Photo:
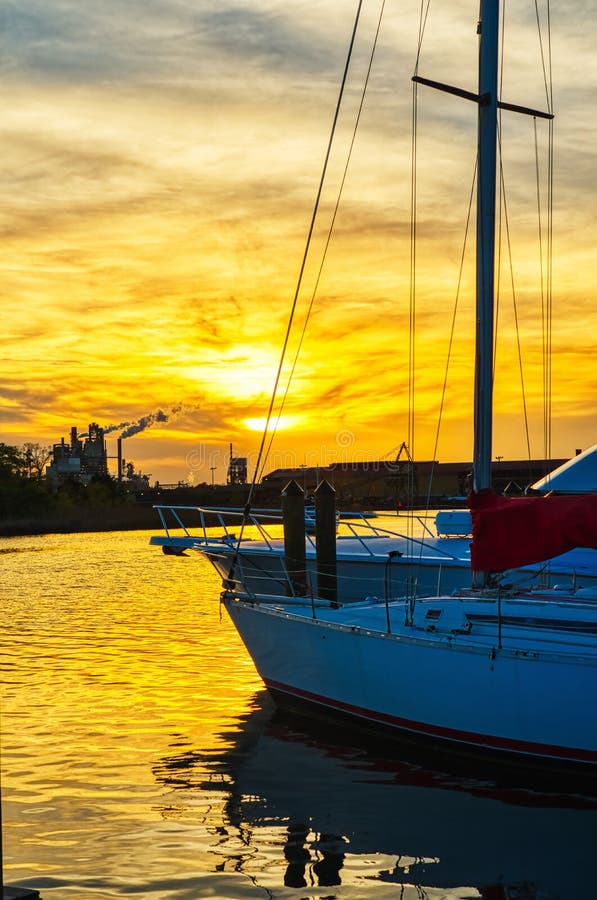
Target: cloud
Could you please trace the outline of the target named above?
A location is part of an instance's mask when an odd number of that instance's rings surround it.
[[[5,171],[2,212],[3,246],[4,420],[10,436],[53,442],[73,424],[84,428],[89,421],[138,423],[159,409],[170,421],[153,421],[133,446],[145,455],[156,445],[168,460],[193,441],[251,443],[239,422],[265,414],[306,237],[352,24],[334,0],[285,5],[277,1],[112,0],[83,4],[68,0],[11,0],[0,10]],[[332,438],[339,423],[348,423],[384,448],[405,437],[404,393],[408,351],[411,73],[414,57],[418,6],[387,11],[333,239],[288,403],[302,415],[301,430],[278,437],[294,448]],[[596,125],[587,113],[597,90],[597,66],[590,42],[593,10],[575,0],[565,15],[555,10],[554,66],[561,79],[556,94],[556,343],[561,364],[554,364],[567,398],[562,432],[570,433],[573,414],[585,424],[593,408],[591,338],[595,230],[593,161]],[[421,407],[431,419],[444,356],[474,165],[475,106],[461,99],[419,89],[417,273]],[[508,118],[503,127],[510,147],[505,162],[520,318],[532,340],[524,355],[535,392],[537,329],[530,319],[539,302],[530,284],[538,265],[531,211],[536,207],[532,121]],[[429,21],[421,74],[474,89],[476,37],[470,3],[445,4]],[[343,168],[377,12],[364,13],[315,237],[297,319],[301,325]],[[521,35],[507,50],[515,75],[505,83],[508,101],[542,103],[542,81],[529,75],[538,50],[524,13],[511,10],[505,26]],[[470,374],[472,269],[468,260],[461,296],[450,416],[465,422]],[[509,298],[504,297],[505,373],[514,357]],[[151,469],[161,480],[176,481],[185,471],[160,473],[158,461]],[[509,383],[499,390],[507,408],[516,388]],[[173,396],[185,409],[172,422]]]
[[[328,70],[330,39],[321,32],[301,30],[294,15],[282,9],[268,9],[266,5],[228,4],[214,0],[197,5],[176,0],[130,0],[126,4],[113,0],[83,6],[73,0],[56,0],[50,6],[43,0],[31,0],[25,5],[14,0],[3,7],[3,39],[0,43],[5,70],[27,72],[34,78],[105,80],[150,78],[158,82],[183,77],[186,82],[211,70],[215,64],[222,75],[227,71],[235,78],[239,65],[293,72]]]

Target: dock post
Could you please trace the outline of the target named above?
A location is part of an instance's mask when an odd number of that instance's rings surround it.
[[[305,596],[307,592],[305,530],[304,494],[302,489],[295,480],[291,480],[282,491],[281,496],[284,539],[285,564],[290,581],[288,588],[290,595]]]
[[[314,491],[315,500],[316,520],[315,527],[318,595],[321,599],[328,600],[332,606],[337,607],[336,527],[336,513],[335,490],[327,480],[323,480]]]

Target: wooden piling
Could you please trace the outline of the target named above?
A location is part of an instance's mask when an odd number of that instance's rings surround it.
[[[281,493],[282,513],[284,536],[285,562],[290,581],[287,590],[290,595],[305,596],[307,592],[304,495],[303,490],[295,480],[291,480],[284,488]]]
[[[315,499],[316,521],[315,525],[318,595],[321,599],[328,600],[332,606],[337,606],[336,530],[336,513],[335,490],[326,479],[318,485],[314,493]]]

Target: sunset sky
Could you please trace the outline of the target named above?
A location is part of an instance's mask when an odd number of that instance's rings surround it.
[[[160,482],[200,481],[225,480],[228,445],[254,460],[298,276],[357,5],[356,0],[84,0],[5,0],[2,9],[3,200],[1,441],[55,443],[74,426],[130,424],[160,410],[168,417],[125,441],[124,455]],[[387,0],[378,49],[332,241],[269,467],[391,457],[407,437],[411,116],[419,6],[412,0]],[[596,442],[595,397],[597,393],[595,286],[597,279],[597,102],[596,5],[585,0],[567,0],[551,10],[555,114],[553,372],[553,457],[567,457]],[[419,88],[418,170],[416,458],[431,458],[475,157],[475,106],[465,100]],[[533,457],[543,456],[541,312],[533,119],[509,113],[503,123],[504,160],[513,272],[503,266],[496,373],[495,456],[526,457],[511,284],[515,283]],[[476,90],[477,5],[467,0],[434,1],[422,53],[419,74]],[[467,253],[437,459],[443,461],[471,459],[473,268]],[[341,177],[380,6],[379,0],[365,4],[346,99],[297,316],[301,328]],[[545,109],[534,3],[518,0],[507,7],[503,100]],[[543,163],[547,126],[538,122],[538,139]],[[109,453],[115,453],[116,429],[108,437]]]

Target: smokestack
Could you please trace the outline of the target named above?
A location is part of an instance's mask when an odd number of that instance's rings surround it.
[[[122,470],[123,466],[122,453],[122,438],[119,437],[117,440],[117,456],[118,474],[117,479],[120,484],[122,481]]]

